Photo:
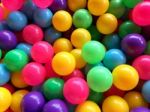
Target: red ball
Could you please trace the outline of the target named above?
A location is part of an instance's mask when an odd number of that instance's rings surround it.
[[[33,44],[37,42],[42,40],[43,39],[43,35],[44,35],[42,30],[39,26],[32,24],[28,25],[23,29],[23,37],[26,42],[30,44]]]
[[[8,89],[11,93],[14,93],[15,92],[15,88],[10,84],[6,84],[4,85],[3,86],[3,87]]]

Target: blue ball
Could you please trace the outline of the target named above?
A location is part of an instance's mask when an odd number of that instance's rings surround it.
[[[113,70],[116,66],[126,63],[126,56],[125,55],[121,50],[117,49],[111,49],[107,51],[103,60],[103,62],[104,66],[108,68],[109,70]]]
[[[46,28],[50,26],[51,24],[53,14],[52,13],[50,9],[46,8],[47,9],[41,9],[39,8],[35,10],[34,15],[34,20],[36,24],[37,24],[41,27]]]
[[[5,30],[9,30],[9,28],[6,21],[1,21],[0,24],[0,31]]]
[[[0,64],[0,86],[1,86],[7,83],[10,79],[10,73],[7,69],[4,64]]]
[[[54,43],[55,40],[61,37],[62,34],[60,34],[62,33],[56,30],[52,27],[48,29],[45,31],[45,38],[44,36],[45,41],[49,42],[50,44]]]
[[[149,103],[150,103],[150,80],[146,82],[145,82],[142,88],[142,94],[145,100]]]
[[[17,45],[16,49],[18,49],[23,50],[29,57],[30,55],[30,51],[32,47],[30,44],[25,43],[21,43]]]
[[[18,11],[13,11],[15,12],[10,13],[7,19],[7,23],[10,28],[11,29],[15,31],[21,31],[27,24],[27,18],[22,12]]]

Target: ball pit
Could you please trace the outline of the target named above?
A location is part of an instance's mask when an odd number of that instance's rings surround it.
[[[1,0],[0,5],[0,112],[150,112],[150,30],[150,0]]]

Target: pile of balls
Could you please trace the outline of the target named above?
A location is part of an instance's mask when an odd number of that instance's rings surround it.
[[[1,0],[0,7],[0,112],[150,112],[149,105],[150,107],[150,0]]]

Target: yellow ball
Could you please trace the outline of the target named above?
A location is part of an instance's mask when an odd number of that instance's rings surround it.
[[[12,102],[10,108],[15,112],[21,112],[21,104],[23,97],[29,92],[26,90],[20,90],[16,91],[14,94],[13,92],[12,98]]]
[[[67,1],[69,9],[73,11],[75,11],[79,9],[85,8],[86,6],[87,0],[69,0]]]
[[[101,110],[99,106],[94,102],[90,101],[85,101],[85,102],[78,105],[75,111],[76,112],[101,112]]]
[[[137,86],[139,80],[139,76],[137,71],[136,70],[136,69],[129,65],[123,64],[124,65],[120,65],[115,68],[112,73],[113,77],[113,83],[118,89],[126,91],[131,90]]]
[[[103,14],[108,10],[109,6],[109,0],[88,0],[88,9],[93,15],[98,16],[102,15]]]
[[[53,45],[54,51],[56,53],[63,51],[70,52],[72,49],[72,45],[70,41],[71,40],[69,40],[65,38],[60,38],[56,40]]]
[[[4,112],[8,109],[11,104],[12,99],[11,94],[9,91],[10,90],[5,89],[7,88],[0,87],[0,112]]]
[[[130,109],[132,109],[138,107],[148,107],[148,103],[146,102],[145,101],[143,97],[140,92],[132,91],[130,92],[128,92],[124,97],[124,98],[128,104]]]
[[[75,68],[76,64],[74,56],[70,53],[66,52],[60,52],[56,54],[52,60],[52,67],[55,72],[59,75],[62,76],[66,76],[73,72]]]
[[[104,14],[98,18],[96,25],[99,32],[103,34],[110,34],[114,32],[117,28],[118,24],[117,18],[113,15],[109,13],[105,13],[107,14]]]
[[[82,57],[81,54],[81,49],[75,49],[71,51],[71,53],[74,57],[76,61],[76,68],[80,68],[79,69],[83,68],[86,64],[86,63]]]
[[[129,112],[129,108],[127,102],[122,98],[118,96],[110,96],[108,97],[104,100],[104,101],[102,105],[102,108],[103,112]]]
[[[91,40],[91,36],[88,30],[81,28],[77,28],[79,29],[74,30],[72,34],[71,35],[71,41],[74,47],[75,46],[77,48],[82,48],[83,45]]]
[[[18,72],[14,73],[13,73],[11,77],[11,81],[14,86],[18,88],[24,88],[28,86],[24,81],[22,77],[22,74]]]
[[[72,25],[72,18],[70,14],[66,11],[62,10],[58,11],[57,11],[54,15],[52,19],[52,23],[56,30],[63,32],[64,32],[70,29]]]

